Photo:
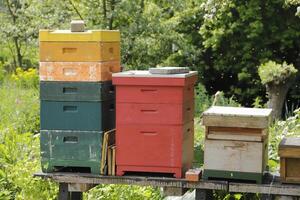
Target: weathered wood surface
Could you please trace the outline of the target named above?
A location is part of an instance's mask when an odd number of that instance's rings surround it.
[[[285,183],[300,183],[300,158],[287,158],[281,157],[280,160],[280,171],[281,181]]]
[[[105,176],[88,174],[68,173],[38,173],[34,174],[35,177],[48,178],[60,183],[68,183],[95,184],[93,185],[102,184],[121,184],[136,185],[145,186],[168,187],[176,187],[197,189],[212,190],[220,190],[227,191],[233,193],[252,193],[265,194],[270,196],[274,195],[289,196],[296,196],[300,197],[300,185],[292,184],[284,184],[280,183],[280,178],[277,176],[272,176],[270,175],[266,177],[265,184],[256,184],[238,183],[223,181],[209,181],[189,182],[184,179],[167,178],[159,177],[150,177],[128,176],[119,177],[117,176]]]
[[[268,136],[268,129],[255,129],[251,128],[227,127],[205,127],[205,131],[207,139],[229,140],[242,141],[251,141],[260,142],[265,140]]]
[[[204,126],[223,127],[232,127],[249,128],[264,129],[268,127],[269,125],[271,113],[271,109],[246,108],[234,107],[229,107],[213,106],[207,110],[202,114],[203,116],[202,122]]]
[[[195,189],[198,188],[204,189],[219,190],[227,190],[228,184],[226,181],[208,181],[190,182],[184,179],[167,178],[159,177],[151,177],[129,176],[108,176],[96,175],[80,173],[81,174],[75,173],[37,173],[33,176],[44,178],[49,178],[59,183],[69,183],[92,184],[119,184],[136,185],[145,186],[168,187],[191,188]]]
[[[295,196],[300,196],[300,186],[298,185],[294,185],[276,184],[272,185],[268,184],[263,184],[259,185],[255,184],[235,183],[229,183],[229,192],[233,192],[250,193],[270,194],[280,195]]]
[[[266,175],[265,182],[264,184],[257,184],[237,183],[228,183],[228,186],[229,192],[250,193],[256,193],[269,195],[284,196],[296,196],[300,197],[300,183],[299,185],[295,184],[287,184],[281,183],[280,178],[279,176]]]
[[[291,137],[289,138],[285,138],[280,142],[279,147],[278,153],[280,157],[280,171],[281,177],[283,182],[290,183],[300,183],[300,138],[295,137]]]
[[[300,138],[294,137],[290,137],[292,138],[285,138],[281,141],[279,145],[279,149],[278,153],[280,157],[291,158],[300,158]]]
[[[265,144],[261,142],[250,142],[240,141],[218,140],[212,140],[206,139],[204,147],[204,169],[212,170],[229,171],[244,172],[259,173],[263,173],[264,169],[264,162],[267,162],[264,158],[265,150]]]

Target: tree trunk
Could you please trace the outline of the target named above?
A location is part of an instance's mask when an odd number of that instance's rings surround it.
[[[14,44],[16,49],[17,57],[18,67],[21,67],[21,69],[23,64],[22,61],[23,57],[22,57],[20,44],[19,43],[19,39],[18,37],[14,37],[13,40],[14,40]]]
[[[73,0],[69,0],[69,2],[72,7],[81,20],[85,20],[84,19],[80,13],[76,6],[72,1]]]
[[[110,2],[111,10],[111,15],[109,21],[109,29],[112,30],[113,28],[114,15],[115,5],[115,0],[111,0]]]
[[[106,29],[107,21],[107,11],[106,4],[106,0],[102,0],[102,4],[103,14],[103,22],[105,23],[105,27]]]
[[[20,4],[17,2],[11,2],[8,0],[6,0],[6,5],[11,16],[11,18],[14,26],[15,25],[17,24],[17,19],[18,17],[16,13],[17,13],[17,10],[21,8],[21,4]],[[16,36],[14,37],[13,38],[13,42],[16,49],[17,65],[18,63],[19,67],[22,67],[22,57],[23,59],[21,52],[21,46],[19,42],[19,38],[20,37]]]
[[[273,120],[278,119],[280,119],[282,115],[282,111],[285,99],[288,91],[292,83],[292,81],[291,80],[284,83],[278,84],[270,83],[266,85],[267,92],[268,96],[268,100],[269,99],[267,104],[268,106],[268,108],[272,108],[272,112]]]

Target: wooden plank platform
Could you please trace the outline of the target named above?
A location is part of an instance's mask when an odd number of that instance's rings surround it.
[[[228,189],[228,181],[208,181],[190,182],[184,179],[180,179],[160,177],[152,177],[130,176],[106,176],[89,174],[81,173],[37,173],[33,175],[36,177],[47,178],[51,179],[56,182],[61,183],[67,183],[88,184],[92,184],[96,185],[101,184],[117,184],[136,185],[143,186],[166,187],[187,188],[196,189],[222,190],[227,191]]]
[[[33,176],[52,180],[59,183],[75,184],[90,184],[94,185],[103,184],[120,184],[133,185],[146,186],[163,187],[186,188],[208,190],[221,190],[226,191],[232,193],[253,193],[274,195],[285,196],[300,196],[300,185],[292,184],[282,184],[279,177],[274,175],[268,175],[265,180],[265,184],[257,184],[241,183],[229,182],[225,181],[203,180],[196,182],[190,182],[184,179],[180,179],[160,177],[129,176],[108,176],[96,175],[81,173],[37,173]]]
[[[281,183],[280,177],[275,175],[270,175],[266,177],[265,182],[265,184],[254,184],[240,183],[236,183],[230,182],[229,185],[229,192],[233,192],[233,193],[237,192],[246,193],[251,193],[268,194],[272,195],[289,196],[295,196],[300,197],[300,185],[294,184],[289,184]]]

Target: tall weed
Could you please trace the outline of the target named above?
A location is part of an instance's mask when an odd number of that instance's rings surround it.
[[[56,184],[46,181],[33,178],[33,173],[40,171],[39,138],[39,107],[38,92],[36,88],[24,88],[7,80],[0,87],[0,169],[0,199],[55,199],[57,189]]]

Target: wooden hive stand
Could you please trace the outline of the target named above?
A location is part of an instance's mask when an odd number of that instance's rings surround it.
[[[212,200],[213,191],[221,191],[234,194],[235,193],[247,193],[255,195],[259,194],[261,200],[294,200],[300,197],[300,185],[290,184],[282,184],[278,176],[270,174],[266,174],[264,180],[264,184],[236,183],[225,181],[207,180],[193,181],[189,181],[185,179],[181,179],[160,177],[127,176],[108,176],[79,173],[35,173],[34,177],[40,177],[44,179],[50,179],[60,184],[59,191],[58,200],[82,200],[82,193],[99,184],[119,184],[130,185],[147,186],[169,188],[167,191],[171,191],[183,189],[195,189],[195,200]]]

